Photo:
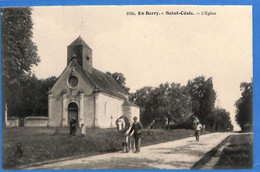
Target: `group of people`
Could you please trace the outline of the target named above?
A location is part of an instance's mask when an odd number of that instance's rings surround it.
[[[136,117],[133,118],[133,123],[130,130],[127,135],[129,137],[132,132],[133,132],[133,136],[135,145],[135,149],[134,153],[138,153],[140,152],[141,142],[142,131],[143,129],[142,123],[137,121],[138,118]],[[72,118],[71,122],[70,120],[70,136],[75,136],[76,134],[77,126],[77,122],[75,118]],[[196,122],[195,125],[195,137],[197,142],[199,142],[200,132],[203,128],[200,122]],[[85,136],[86,134],[86,128],[82,122],[80,129],[80,136]]]
[[[128,135],[129,137],[133,130],[134,132],[133,136],[134,134],[135,146],[136,148],[135,153],[139,153],[140,152],[141,142],[141,133],[143,129],[142,123],[137,121],[137,117],[134,117],[133,119],[134,121],[129,133]],[[203,130],[203,126],[201,125],[199,121],[198,120],[195,124],[195,137],[197,142],[199,142],[200,134],[201,130]]]
[[[134,117],[133,119],[133,123],[130,129],[130,133],[129,131],[127,135],[128,136],[128,138],[133,131],[133,135],[135,142],[134,140],[135,146],[135,153],[139,153],[140,152],[141,142],[141,136],[143,128],[142,123],[137,121],[137,117]],[[77,131],[77,122],[74,116],[70,122],[70,136],[75,136]],[[86,128],[82,122],[80,129],[80,136],[85,136],[86,134]]]
[[[70,136],[75,136],[77,131],[77,122],[75,118],[74,119],[74,116],[70,122]],[[85,136],[86,134],[86,128],[82,122],[80,129],[80,136]]]

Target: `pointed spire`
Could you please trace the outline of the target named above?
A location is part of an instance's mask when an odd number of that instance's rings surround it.
[[[91,49],[85,42],[79,34],[79,37],[70,44],[69,46],[73,46],[82,45],[90,49]]]
[[[67,64],[68,66],[71,61],[71,60],[75,59],[79,64],[84,69],[88,71],[92,71],[92,50],[85,42],[80,35],[79,37],[70,44],[67,48]]]

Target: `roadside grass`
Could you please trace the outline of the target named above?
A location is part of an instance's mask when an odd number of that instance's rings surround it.
[[[3,128],[2,135],[2,165],[3,169],[17,169],[21,166],[28,165],[32,163],[47,161],[62,158],[85,156],[83,157],[117,151],[122,150],[122,135],[115,128],[105,129],[87,129],[87,133],[85,137],[81,137],[77,135],[73,137],[69,136],[69,128],[50,128],[21,127],[17,128]],[[168,141],[172,141],[189,137],[194,136],[194,131],[182,129],[168,131],[156,129],[144,130],[142,136],[142,146],[150,145]],[[16,147],[20,143],[23,154],[19,154]],[[202,132],[202,134],[206,134],[206,132]]]
[[[246,169],[253,168],[253,134],[245,134],[241,135],[232,135],[229,141],[230,143],[222,152],[220,158],[216,165],[215,164],[214,169]]]
[[[213,169],[246,169],[253,168],[253,134],[244,134],[242,135],[231,135],[229,136],[225,139],[218,145],[210,151],[202,158],[191,167],[191,169],[200,169],[204,167],[211,159],[217,152],[219,148],[226,144],[228,144],[222,151],[218,161],[217,160],[217,164],[213,166]]]

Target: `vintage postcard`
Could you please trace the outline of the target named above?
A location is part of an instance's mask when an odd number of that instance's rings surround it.
[[[2,109],[3,114],[2,135],[2,169],[14,169],[253,169],[253,39],[252,6],[214,5],[210,6],[194,5],[111,5],[109,6],[59,6],[5,7],[1,8],[1,29]]]

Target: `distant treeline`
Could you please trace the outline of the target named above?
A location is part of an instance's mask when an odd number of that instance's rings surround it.
[[[58,78],[54,77],[50,77],[46,79],[37,79],[35,75],[33,75],[26,78],[25,78],[20,82],[19,86],[16,87],[11,90],[10,88],[2,88],[5,89],[10,89],[10,92],[8,94],[8,100],[4,101],[6,102],[8,106],[8,115],[9,117],[13,116],[17,117],[22,118],[29,116],[48,116],[48,92],[52,87]],[[4,103],[3,101],[3,105],[4,107]],[[5,84],[2,85],[5,86]]]
[[[146,87],[142,88],[131,94],[130,99],[136,103],[137,105],[141,107],[141,120],[144,125],[147,126],[152,123],[155,128],[159,128],[166,127],[164,122],[168,122],[168,127],[173,128],[183,128],[192,129],[193,127],[192,122],[195,117],[197,117],[201,123],[205,126],[207,130],[216,131],[228,131],[233,130],[233,125],[231,124],[230,115],[226,110],[215,106],[216,97],[216,93],[213,87],[212,77],[207,79],[203,76],[199,76],[192,80],[189,80],[186,86],[174,83],[168,84],[170,83],[161,84],[157,87]]]

